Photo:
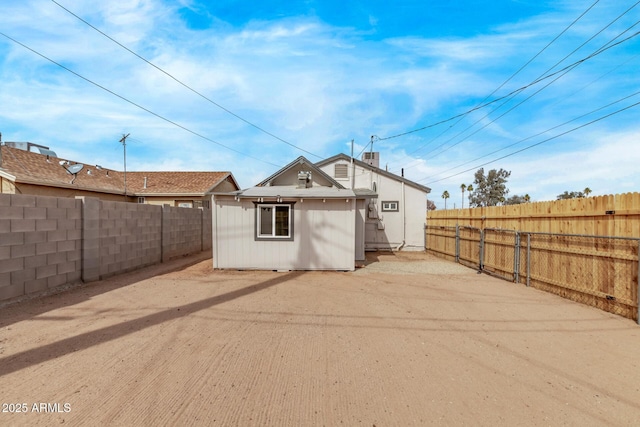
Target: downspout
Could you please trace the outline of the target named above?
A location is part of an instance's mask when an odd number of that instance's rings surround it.
[[[401,184],[401,201],[400,203],[402,207],[402,225],[403,235],[402,242],[396,249],[396,251],[400,251],[405,245],[406,241],[406,218],[405,195],[405,184],[403,181]]]
[[[351,145],[351,188],[353,191],[355,184],[355,171],[354,152],[354,141],[352,138]]]
[[[215,196],[213,193],[211,196],[212,222],[212,236],[211,234],[212,242],[212,249],[213,267],[214,269],[218,268],[219,263],[218,258],[218,248],[216,235],[217,233],[217,219],[215,201]]]

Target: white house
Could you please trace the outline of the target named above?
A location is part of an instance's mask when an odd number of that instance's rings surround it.
[[[424,226],[426,215],[426,196],[428,188],[381,170],[374,165],[359,161],[352,162],[348,156],[339,155],[315,164],[301,156],[254,187],[229,193],[214,194],[212,198],[213,234],[213,268],[281,270],[354,270],[356,261],[365,259],[365,250],[424,250]]]
[[[431,192],[429,188],[379,168],[379,152],[364,152],[361,160],[356,160],[344,154],[340,154],[316,163],[319,168],[347,188],[352,188],[358,196],[358,208],[366,207],[364,219],[364,250],[425,250],[424,231],[426,219],[427,194]]]

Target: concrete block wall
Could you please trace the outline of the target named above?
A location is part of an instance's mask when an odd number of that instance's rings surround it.
[[[59,285],[93,281],[161,262],[176,257],[211,249],[211,211],[206,209],[175,208],[120,202],[104,201],[93,198],[80,197],[76,199],[21,195],[0,194],[0,301],[46,290]]]
[[[101,250],[100,255],[101,277],[107,277],[158,263],[162,261],[161,247],[162,229],[162,216],[158,209],[148,205],[117,202],[103,201],[101,210],[100,243]]]
[[[202,226],[202,251],[211,250],[213,246],[212,237],[212,211],[213,210],[209,209],[202,210],[203,215]]]
[[[0,300],[5,300],[31,293],[43,291],[61,285],[81,281],[82,211],[82,202],[76,199],[6,194],[0,194]]]
[[[163,208],[162,255],[164,261],[181,256],[202,251],[203,229],[203,209],[188,209],[176,207],[172,207],[165,205]]]

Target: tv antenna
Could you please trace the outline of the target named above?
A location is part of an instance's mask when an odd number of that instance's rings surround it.
[[[130,133],[129,133],[125,135],[123,133],[123,135],[119,142],[121,142],[123,146],[124,158],[124,194],[125,200],[126,202],[127,196],[127,191],[126,170],[126,139],[129,137]]]

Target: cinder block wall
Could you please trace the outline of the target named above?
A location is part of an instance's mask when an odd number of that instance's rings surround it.
[[[202,210],[203,214],[202,231],[202,251],[211,250],[213,246],[212,237],[212,211],[213,210],[209,209]]]
[[[0,194],[0,301],[27,294],[46,290],[61,285],[81,281],[82,201],[74,199],[21,195]]]
[[[203,210],[199,209],[188,209],[176,207],[172,207],[165,205],[163,209],[162,254],[164,261],[191,253],[202,252],[203,226]]]
[[[99,278],[104,278],[162,262],[162,212],[159,207],[149,205],[97,200],[86,198],[85,205],[98,203],[99,228],[98,239],[99,255],[98,270]],[[89,280],[88,274],[84,280]]]
[[[93,198],[59,198],[35,196],[0,194],[0,301],[36,292],[40,292],[59,285],[93,281],[165,261],[172,258],[211,249],[211,211],[207,209],[192,209],[165,207],[121,202],[103,201]]]

